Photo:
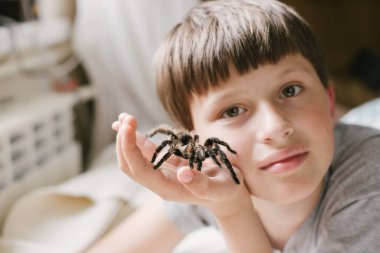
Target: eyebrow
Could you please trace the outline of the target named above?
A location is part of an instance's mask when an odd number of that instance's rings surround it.
[[[308,70],[303,68],[288,68],[278,74],[277,77],[282,78],[289,74],[293,73],[310,74]]]
[[[208,96],[207,102],[206,102],[205,106],[210,107],[214,104],[224,100],[236,97],[241,96],[242,93],[238,91],[234,90],[228,90],[230,91],[225,91],[218,93],[211,95],[213,96]]]
[[[234,90],[230,90],[226,91],[224,90],[221,92],[216,92],[211,95],[206,95],[207,99],[208,98],[206,103],[205,106],[210,107],[214,104],[221,101],[232,98],[241,96],[243,92]],[[285,69],[276,75],[276,78],[283,78],[290,74],[294,73],[298,73],[303,75],[306,74],[310,74],[308,70],[305,68],[294,67],[290,67]]]

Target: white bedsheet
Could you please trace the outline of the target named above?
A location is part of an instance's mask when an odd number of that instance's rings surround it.
[[[123,218],[147,201],[157,197],[153,193],[138,185],[123,174],[117,167],[114,148],[112,147],[105,151],[96,164],[95,168],[64,183],[56,186],[43,188],[32,192],[23,197],[12,209],[4,225],[3,235],[0,239],[0,253],[73,253],[82,252],[101,236],[114,226],[116,222]],[[215,229],[206,228],[188,235],[177,247],[174,252],[179,253],[203,252],[216,253],[226,252],[222,237]],[[123,217],[119,217],[122,212]]]

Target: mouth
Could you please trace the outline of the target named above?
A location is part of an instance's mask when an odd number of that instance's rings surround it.
[[[259,170],[265,171],[276,174],[281,174],[290,172],[296,170],[307,158],[309,154],[308,150],[302,149],[292,149],[274,153],[270,155],[259,163]]]

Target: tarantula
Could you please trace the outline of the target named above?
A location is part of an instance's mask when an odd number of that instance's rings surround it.
[[[211,157],[218,167],[222,168],[221,164],[216,157],[219,156],[220,160],[225,164],[230,173],[232,178],[236,184],[240,184],[239,180],[236,175],[225,153],[221,150],[219,145],[225,146],[230,153],[237,154],[226,142],[214,137],[208,138],[203,145],[199,144],[199,136],[197,135],[192,136],[191,134],[184,132],[173,133],[173,131],[163,127],[158,127],[146,135],[149,138],[158,133],[170,135],[170,139],[163,141],[156,149],[151,159],[151,163],[154,163],[158,155],[164,147],[169,146],[167,153],[155,164],[153,168],[156,169],[160,167],[172,154],[183,158],[189,160],[189,165],[192,170],[195,162],[197,165],[197,169],[201,171],[203,161],[207,158]]]

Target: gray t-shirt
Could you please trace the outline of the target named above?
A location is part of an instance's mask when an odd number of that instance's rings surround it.
[[[380,132],[374,129],[358,126],[339,123],[335,129],[335,141],[336,145],[334,158],[328,173],[325,178],[325,185],[323,194],[317,207],[294,234],[290,238],[282,253],[363,253],[380,252]],[[190,205],[167,202],[165,204],[169,215],[184,234],[188,233],[204,226],[212,225],[218,227],[211,213],[204,208]]]

